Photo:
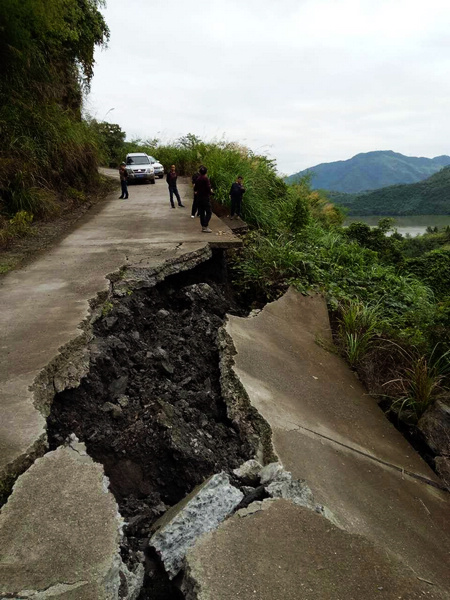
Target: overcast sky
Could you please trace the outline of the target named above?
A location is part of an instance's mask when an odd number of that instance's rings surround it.
[[[129,138],[159,138],[165,143],[191,132],[206,140],[221,138],[246,144],[254,151],[276,158],[279,172],[289,174],[320,163],[347,159],[360,152],[375,150],[392,150],[411,156],[431,157],[450,153],[450,0],[221,0],[109,0],[103,12],[111,32],[109,48],[97,52],[94,78],[86,107],[97,119],[119,124]]]

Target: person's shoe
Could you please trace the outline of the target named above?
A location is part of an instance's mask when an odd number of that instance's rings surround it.
[[[232,220],[234,219],[234,216],[231,216],[229,217],[231,221]]]
[[[191,219],[192,217],[194,220],[195,216],[196,215],[191,215]]]
[[[202,227],[202,232],[208,233],[212,233],[212,230],[208,227]]]
[[[186,206],[181,203],[179,203],[178,206],[183,208]]]
[[[120,196],[119,199],[124,199],[124,196]]]
[[[124,197],[124,199],[128,199],[128,195]]]
[[[176,208],[175,205],[172,205],[171,208],[174,209]]]

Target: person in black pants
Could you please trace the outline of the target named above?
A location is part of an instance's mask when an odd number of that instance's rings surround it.
[[[172,165],[169,172],[167,173],[166,182],[167,180],[169,190],[171,207],[175,208],[174,200],[173,199],[173,195],[175,195],[177,199],[179,207],[184,207],[181,200],[177,187],[177,175],[175,165]]]
[[[243,184],[243,180],[242,176],[238,176],[236,180],[232,185],[230,190],[231,210],[230,219],[233,219],[236,214],[236,219],[240,219],[242,200],[243,194],[245,193],[245,189],[242,184]]]
[[[191,213],[191,218],[195,218],[195,216],[199,214],[197,208],[197,200],[196,195],[194,190],[194,192],[193,201]],[[199,175],[200,175],[198,171],[192,175],[192,180],[191,180],[194,187]]]
[[[121,195],[118,199],[128,199],[127,175],[126,165],[125,161],[120,164],[119,170],[119,174],[121,185]]]
[[[202,228],[202,232],[208,233],[212,233],[212,231],[208,226],[212,215],[212,211],[210,199],[210,196],[213,191],[209,179],[206,175],[207,171],[206,167],[202,166],[199,170],[199,176],[194,185],[194,192],[197,203],[197,209],[200,215],[200,219]]]

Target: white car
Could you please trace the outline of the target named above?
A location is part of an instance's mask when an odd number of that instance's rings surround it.
[[[154,168],[155,177],[157,176],[159,179],[163,178],[164,174],[164,169],[163,165],[159,162],[158,162],[156,158],[149,156],[150,161],[152,164]]]
[[[155,183],[155,171],[149,156],[144,153],[129,153],[126,157],[127,181],[128,183],[142,181],[146,182]]]

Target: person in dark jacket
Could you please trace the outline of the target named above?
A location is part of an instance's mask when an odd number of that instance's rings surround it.
[[[212,233],[212,230],[208,227],[212,214],[210,198],[212,190],[209,178],[206,176],[207,168],[203,166],[199,168],[199,176],[194,185],[194,192],[197,203],[197,208],[200,214],[200,219],[202,228],[202,232],[208,233]]]
[[[178,176],[176,172],[175,165],[172,165],[169,172],[167,174],[166,180],[168,184],[170,198],[171,208],[175,208],[173,197],[175,195],[177,199],[179,207],[184,207],[181,200],[177,187],[177,178]]]
[[[118,199],[128,199],[127,172],[126,168],[126,164],[127,163],[123,162],[120,165],[119,170],[119,174],[121,185],[121,195]]]
[[[194,189],[193,202],[191,213],[191,218],[195,218],[196,215],[199,215],[197,207],[197,201],[195,191]],[[192,183],[194,187],[196,182],[200,174],[198,171],[192,175]]]
[[[236,219],[240,219],[242,200],[243,194],[245,193],[245,189],[243,185],[243,180],[242,176],[238,176],[236,180],[232,185],[230,190],[231,210],[230,219],[233,219],[236,214]]]

